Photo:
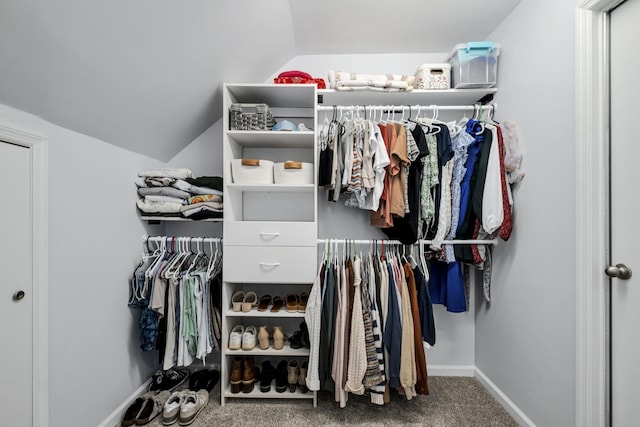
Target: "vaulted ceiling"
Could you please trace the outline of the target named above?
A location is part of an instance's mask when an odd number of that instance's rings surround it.
[[[295,55],[323,54],[449,52],[456,43],[485,39],[521,0],[398,0],[394,2],[375,0],[187,0],[114,0],[95,2],[83,0],[0,0],[0,103],[31,113],[58,125],[166,162],[220,118],[222,109],[221,82],[263,82]]]

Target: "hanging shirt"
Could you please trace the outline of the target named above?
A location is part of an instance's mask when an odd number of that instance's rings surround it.
[[[446,239],[451,240],[455,239],[460,217],[461,189],[462,181],[466,173],[466,169],[465,165],[468,157],[468,149],[475,139],[460,127],[457,127],[452,134],[452,147],[454,151],[454,162],[452,182],[451,187],[452,191],[451,212],[451,227]],[[449,263],[455,261],[455,257],[453,245],[445,245],[445,260]]]
[[[504,176],[501,172],[500,157],[500,147],[498,141],[498,136],[496,127],[492,125],[488,124],[484,126],[492,132],[492,139],[495,143],[492,143],[487,163],[487,168],[485,182],[482,197],[482,216],[481,220],[483,229],[486,233],[490,234],[499,229],[502,224],[504,218],[502,184],[502,180],[501,175]]]
[[[367,194],[363,209],[367,209],[373,211],[377,211],[380,205],[380,201],[384,186],[386,171],[386,167],[389,165],[390,161],[380,129],[373,121],[368,121],[369,129],[368,133],[369,137],[369,141],[372,147],[373,157],[374,185],[372,190]]]

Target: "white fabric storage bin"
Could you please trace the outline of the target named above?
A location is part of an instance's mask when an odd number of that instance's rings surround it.
[[[451,64],[447,63],[435,63],[433,64],[424,64],[420,66],[416,72],[416,78],[415,89],[450,89]]]
[[[283,163],[276,163],[274,166],[274,182],[277,184],[296,185],[313,184],[313,166],[311,163],[287,161]]]
[[[232,178],[234,183],[241,184],[272,184],[274,181],[273,168],[274,170],[274,162],[267,160],[243,159],[234,159],[232,162]]]

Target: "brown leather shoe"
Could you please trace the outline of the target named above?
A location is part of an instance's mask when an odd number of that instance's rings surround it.
[[[245,357],[243,365],[242,382],[242,393],[250,393],[254,388],[255,378],[254,361],[254,357]]]
[[[243,357],[235,357],[233,360],[233,364],[232,368],[230,381],[231,389],[231,393],[239,393],[241,389],[243,373]]]

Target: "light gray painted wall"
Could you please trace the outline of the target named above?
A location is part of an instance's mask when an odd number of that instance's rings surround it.
[[[139,351],[137,324],[139,312],[127,306],[129,275],[140,259],[142,235],[149,232],[137,218],[135,205],[136,195],[133,180],[139,169],[163,166],[160,162],[54,125],[24,112],[0,105],[0,119],[3,123],[46,135],[49,140],[49,292],[49,402],[51,427],[97,425],[148,378],[155,366],[154,358]]]
[[[527,175],[515,192],[516,209],[514,234],[508,243],[499,245],[495,252],[491,308],[481,304],[477,307],[476,325],[476,365],[536,424],[542,426],[568,426],[574,424],[575,388],[575,286],[573,274],[575,267],[575,239],[574,226],[575,210],[574,113],[574,0],[524,0],[490,37],[504,47],[499,64],[498,120],[514,120],[519,126],[521,140],[525,147],[524,169]]]

